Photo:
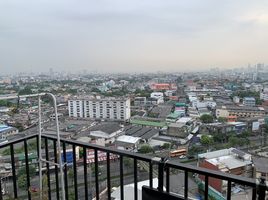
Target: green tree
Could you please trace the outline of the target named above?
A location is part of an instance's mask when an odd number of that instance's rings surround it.
[[[79,148],[79,158],[82,158],[84,153],[83,150],[83,148]]]
[[[213,137],[208,135],[202,135],[201,137],[201,141],[200,141],[202,145],[206,146],[208,148],[209,150],[209,148],[214,142]]]
[[[134,165],[133,159],[127,157],[126,156],[123,160],[124,165],[129,168],[132,168]]]
[[[208,114],[205,114],[201,116],[200,119],[203,123],[212,123],[213,121],[213,116]]]
[[[75,200],[75,193],[72,189],[71,191],[69,191],[68,199],[71,200]]]
[[[68,170],[68,177],[71,181],[73,184],[74,180],[74,173],[73,169],[69,169],[71,170]]]
[[[15,127],[20,131],[18,132],[22,132],[24,129],[23,125],[21,123],[17,122],[16,122],[14,126]]]
[[[0,100],[0,106],[7,106],[7,100]]]
[[[24,89],[20,90],[18,94],[21,95],[33,94],[32,93],[32,87],[30,86],[26,86]]]
[[[264,141],[263,144],[265,147],[267,143],[268,131],[268,125],[266,124],[265,124],[263,132],[263,138],[264,136],[263,141]]]
[[[223,117],[219,117],[218,120],[220,122],[227,122],[227,118]]]
[[[29,166],[29,175],[30,177],[34,177],[36,173],[36,170],[34,166],[30,165]],[[18,171],[18,177],[21,176],[25,175],[26,173],[26,168],[22,167],[24,168],[20,168]]]
[[[100,93],[101,91],[97,88],[95,87],[91,89],[91,93],[92,92]]]
[[[191,156],[196,156],[196,155],[201,153],[206,151],[205,150],[202,146],[198,146],[194,145],[190,147],[189,147],[188,151],[188,155]]]
[[[140,153],[144,153],[142,154],[149,153],[150,153],[154,151],[152,147],[150,145],[144,144],[146,145],[142,145],[138,151]]]
[[[162,146],[163,149],[169,149],[171,146],[171,144],[169,143],[164,143]]]
[[[95,163],[92,163],[91,166],[91,170],[92,174],[95,174]],[[98,167],[98,173],[101,173],[102,171],[99,165]]]
[[[27,188],[27,180],[26,169],[24,166],[22,169],[21,167],[18,171],[18,187],[24,190],[28,189]],[[31,178],[35,176],[36,172],[36,170],[34,166],[30,165],[29,166],[29,177]]]
[[[18,187],[21,189],[26,190],[27,188],[27,178],[26,174],[22,174],[22,175],[18,177]]]
[[[241,135],[241,137],[246,138],[250,136],[250,132],[248,131],[243,131]]]
[[[214,141],[217,143],[224,143],[226,140],[226,135],[223,133],[214,133],[213,136]]]
[[[240,141],[240,139],[235,136],[231,136],[229,139],[229,142],[228,142],[230,146],[235,147],[239,145],[240,143],[239,139]]]

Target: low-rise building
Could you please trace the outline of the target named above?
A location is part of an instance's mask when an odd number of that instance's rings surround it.
[[[93,138],[91,139],[96,141],[94,142],[97,143],[106,145],[111,144],[115,142],[116,137],[120,136],[122,132],[122,128],[121,127],[118,123],[110,122],[105,122],[90,128],[90,132],[89,137]]]
[[[150,94],[150,97],[153,98],[158,99],[159,104],[160,103],[164,103],[164,94],[161,92],[154,92]]]
[[[233,102],[236,104],[239,104],[240,102],[240,98],[238,96],[234,96],[233,98]]]
[[[188,112],[187,112],[190,117],[196,118],[200,117],[199,113],[196,107],[188,107]]]
[[[197,100],[192,102],[192,106],[198,108],[198,109],[201,108],[206,108],[208,107],[213,108],[217,105],[215,101],[207,100],[209,101],[201,101]]]
[[[230,116],[235,116],[239,118],[245,118],[258,117],[265,116],[266,113],[263,107],[257,107],[239,106],[222,106],[216,108],[216,116],[217,118],[222,117],[227,118]]]
[[[201,167],[205,168],[219,171],[227,173],[232,174],[238,175],[246,177],[252,177],[253,173],[253,166],[252,159],[251,155],[243,152],[235,148],[231,148],[227,149],[224,149],[216,151],[200,154],[198,156],[198,166]],[[225,181],[215,178],[210,178],[209,181],[209,186],[222,193],[222,192],[226,191],[227,181]],[[204,181],[205,177],[200,175],[199,178]]]
[[[134,106],[143,106],[141,107],[146,106],[146,101],[147,103],[146,97],[135,97],[134,102]]]
[[[4,125],[0,125],[0,139],[5,139],[9,136],[14,135],[18,133],[18,129],[10,126]]]
[[[268,88],[266,87],[264,88],[263,89],[260,93],[260,99],[266,101],[268,100]]]
[[[255,106],[256,105],[256,101],[254,97],[244,97],[243,100],[243,105],[246,106],[250,106],[248,107]]]
[[[140,137],[136,137],[127,135],[122,135],[118,137],[117,136],[115,143],[115,144],[117,148],[118,149],[123,150],[132,151],[136,152],[138,148],[138,146],[140,143],[142,139]]]
[[[268,184],[268,158],[262,157],[255,157],[253,158],[254,174],[254,178],[258,179],[260,178],[264,178],[266,180],[266,184]]]
[[[177,88],[176,84],[168,83],[152,83],[154,84],[150,84],[152,85],[150,86],[152,90],[160,91],[163,90],[176,90]]]
[[[140,138],[143,142],[147,143],[154,137],[158,136],[159,134],[159,129],[155,128],[139,126],[132,126],[132,125],[130,126],[125,128],[124,133],[125,131],[125,135],[136,137]]]
[[[152,97],[148,97],[150,98],[147,98],[146,105],[149,106],[157,105],[161,103],[162,102],[161,99],[156,98]]]

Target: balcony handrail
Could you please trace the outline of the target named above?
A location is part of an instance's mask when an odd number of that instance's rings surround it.
[[[151,156],[145,155],[133,152],[125,151],[126,150],[113,149],[111,148],[98,145],[84,142],[72,140],[70,139],[61,138],[61,142],[65,142],[65,143],[82,147],[85,147],[91,149],[95,149],[99,151],[108,152],[111,154],[115,154],[123,156],[126,156],[132,158],[137,158],[142,161],[145,161],[150,162],[152,158]],[[43,134],[44,138],[47,138],[52,140],[56,140],[57,138],[53,136],[49,135]],[[138,154],[138,156],[136,155]]]
[[[172,161],[167,161],[165,164],[166,167],[177,169],[190,172],[196,173],[202,175],[207,175],[210,177],[216,178],[224,180],[230,180],[230,181],[254,187],[258,185],[258,181],[256,179],[244,177],[213,170],[199,167],[183,163]],[[82,147],[85,147],[91,149],[95,149],[99,151],[108,152],[112,154],[115,154],[132,158],[137,158],[137,159],[142,161],[151,162],[153,157],[151,156],[145,155],[138,153],[130,152],[122,150],[114,149],[108,148],[110,147],[104,147],[99,145],[82,142],[69,139],[65,139],[61,138],[61,142],[65,142],[65,143]],[[12,144],[18,143],[23,141],[26,140],[32,139],[38,136],[38,134],[32,134],[34,135],[29,135],[22,138],[16,139],[0,145],[0,148],[6,147]],[[43,135],[41,137],[53,140],[57,140],[57,137],[49,135]],[[157,160],[153,162],[157,164]]]
[[[253,187],[258,185],[258,183],[256,179],[244,177],[232,174],[225,173],[223,172],[199,167],[183,163],[167,160],[164,166],[168,167],[185,171],[193,172],[202,175],[208,175],[209,177],[218,178],[224,180],[230,180],[230,181],[251,186]],[[159,163],[156,161],[151,159],[154,157],[146,155],[122,150],[114,149],[112,149],[108,147],[104,147],[99,145],[82,142],[80,142],[68,139],[61,139],[62,142],[67,142],[65,143],[70,144],[88,148],[91,149],[95,149],[99,151],[107,152],[118,155],[125,156],[132,158],[138,158],[138,160],[146,161],[148,162],[152,162],[152,160],[155,164]],[[57,139],[56,137],[49,135],[44,135],[44,138],[55,140]]]
[[[25,140],[29,140],[37,137],[38,136],[37,132],[36,134],[33,134],[25,136],[21,138],[14,139],[5,143],[1,144],[0,145],[0,149],[3,148],[8,147],[8,146],[22,142]]]
[[[227,180],[232,182],[242,184],[253,187],[257,186],[258,184],[257,180],[252,178],[245,177],[237,175],[226,173],[205,168],[194,166],[188,164],[182,163],[178,163],[174,161],[167,161],[166,166],[172,168],[195,173],[202,175],[208,175],[209,177],[216,178],[223,180]]]
[[[166,176],[169,178],[170,169],[176,169],[184,171],[187,175],[189,171],[190,172],[205,176],[207,182],[209,178],[215,178],[228,181],[228,185],[232,183],[232,182],[251,187],[254,189],[262,188],[268,192],[268,187],[264,185],[259,181],[257,179],[244,177],[213,170],[191,165],[170,160],[165,161],[164,159],[155,159],[155,157],[138,153],[130,152],[122,150],[116,149],[112,149],[108,147],[104,147],[99,145],[68,139],[61,138],[60,141],[65,145],[72,145],[74,151],[75,146],[80,147],[84,149],[91,149],[95,150],[95,160],[96,158],[96,152],[100,151],[105,152],[109,154],[115,154],[120,156],[120,163],[123,157],[133,158],[137,165],[137,160],[148,162],[151,165],[157,165],[160,170],[158,173],[162,173],[160,175],[158,174],[159,181],[163,182],[164,175],[161,171],[166,171]],[[17,143],[24,142],[31,139],[38,138],[38,134],[31,134],[33,135],[28,135],[22,138],[16,139],[0,145],[0,148],[11,146]],[[54,141],[58,140],[56,136],[42,134],[42,138]]]

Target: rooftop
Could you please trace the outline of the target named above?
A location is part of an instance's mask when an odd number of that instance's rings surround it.
[[[199,158],[211,159],[212,158],[218,158],[222,156],[231,155],[237,154],[235,150],[237,149],[235,148],[231,148],[227,149],[223,149],[215,151],[205,153],[201,154],[198,155]],[[245,154],[242,155],[246,158],[251,157],[251,155],[243,152]],[[237,151],[241,152],[243,151],[238,150]]]
[[[209,159],[206,160],[214,165],[216,165],[221,169],[227,168],[229,169],[233,169],[245,166],[251,163],[252,162],[246,162],[242,160],[240,160],[236,158],[232,155],[228,155],[219,157],[215,158]]]
[[[253,97],[245,97],[242,99],[249,101],[255,101],[255,98]]]
[[[228,110],[241,111],[264,111],[264,108],[262,107],[256,107],[240,106],[227,106],[229,105],[225,106],[217,107],[217,109],[224,109]]]
[[[108,101],[106,100],[113,101],[125,101],[129,99],[130,98],[122,97],[112,97],[96,96],[88,96],[84,95],[86,96],[75,96],[68,100],[71,100],[69,101],[76,100],[85,100],[100,101],[104,101],[102,100]]]
[[[1,124],[3,125],[0,125],[0,133],[4,133],[4,132],[12,130],[16,130],[16,128],[9,126],[5,125]]]
[[[131,119],[130,122],[132,124],[142,125],[147,126],[158,127],[162,127],[166,126],[166,122],[158,122],[145,120],[135,119]]]
[[[137,126],[132,126],[132,127],[127,129],[125,133],[127,135],[133,136],[136,137],[141,137],[143,139],[149,139],[158,134],[159,132],[160,131],[154,128],[145,127]]]
[[[121,128],[120,124],[116,122],[103,122],[90,128],[90,132],[95,131],[100,131],[110,134],[120,130]]]
[[[131,143],[132,144],[136,144],[141,138],[140,137],[136,137],[125,135],[121,135],[123,136],[119,136],[116,140],[120,142]]]
[[[253,157],[253,162],[256,169],[256,171],[264,173],[268,173],[268,158],[262,157]]]

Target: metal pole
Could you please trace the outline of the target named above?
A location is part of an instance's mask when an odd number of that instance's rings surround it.
[[[56,98],[52,93],[48,93],[48,95],[50,95],[52,97],[54,105],[55,117],[56,124],[57,140],[57,146],[59,162],[61,178],[61,182],[62,196],[62,200],[65,200],[65,191],[64,182],[63,169],[63,165],[61,157],[61,149],[60,138],[59,125],[58,118],[57,107]]]
[[[63,165],[61,157],[61,150],[60,139],[59,126],[57,108],[56,97],[51,93],[37,93],[39,94],[21,95],[12,95],[0,96],[0,100],[5,99],[12,99],[34,97],[38,97],[39,117],[39,135],[38,139],[39,143],[38,149],[39,147],[39,175],[40,181],[39,179],[40,191],[40,197],[42,197],[41,190],[42,192],[42,161],[43,163],[42,155],[41,140],[42,136],[41,119],[41,99],[40,97],[45,95],[49,95],[53,100],[55,115],[56,126],[57,140],[57,154],[59,159],[59,163],[61,178],[62,199],[63,200],[65,200],[66,199],[65,194],[64,179],[63,170]]]
[[[158,164],[158,190],[159,192],[163,192],[164,180],[164,172],[165,158],[161,158],[160,162]]]
[[[265,200],[266,192],[266,186],[267,188],[265,178],[261,177],[260,180],[258,188],[258,200]]]
[[[38,107],[39,123],[39,131],[38,140],[39,144],[38,148],[39,152],[39,198],[42,199],[43,188],[42,183],[42,147],[41,143],[42,131],[41,122],[42,124],[41,119],[41,98],[39,94],[38,99]]]

